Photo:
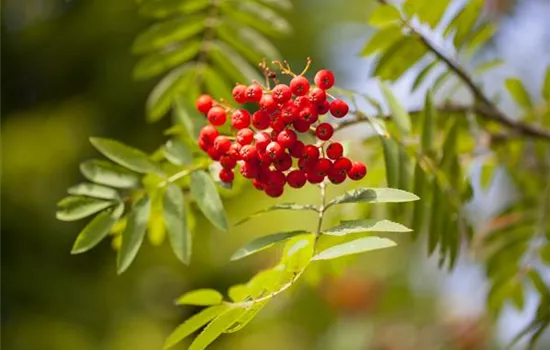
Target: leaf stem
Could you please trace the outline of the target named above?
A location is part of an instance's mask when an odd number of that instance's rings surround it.
[[[207,169],[210,164],[205,162],[201,163],[200,163],[176,173],[169,177],[158,185],[159,188],[164,187],[186,176],[187,176],[196,171],[203,170]]]

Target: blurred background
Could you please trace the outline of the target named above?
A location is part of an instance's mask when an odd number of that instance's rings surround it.
[[[150,152],[166,139],[161,132],[169,126],[168,120],[155,124],[145,123],[144,102],[155,81],[133,82],[131,73],[137,58],[130,54],[132,40],[148,23],[137,15],[136,4],[131,0],[3,0],[1,13],[2,117],[1,261],[2,275],[1,339],[4,350],[98,350],[160,349],[165,338],[177,324],[197,310],[173,306],[173,298],[193,288],[212,287],[224,292],[228,286],[248,280],[252,274],[276,261],[276,250],[235,263],[228,263],[230,255],[250,238],[314,222],[300,213],[270,214],[222,234],[198,216],[194,232],[195,242],[192,266],[186,267],[176,260],[167,243],[159,247],[144,245],[134,265],[120,277],[115,274],[115,252],[107,240],[87,254],[72,256],[68,253],[85,220],[68,224],[55,220],[56,202],[65,195],[66,188],[81,181],[77,164],[97,155],[88,142],[88,136],[112,137]],[[334,272],[319,281],[314,271],[288,295],[275,299],[244,331],[220,338],[211,349],[318,349],[322,350],[499,349],[529,321],[535,303],[528,300],[523,314],[507,309],[497,323],[491,323],[484,311],[486,288],[483,271],[464,254],[452,275],[437,269],[437,262],[425,259],[424,245],[396,235],[400,248],[369,254],[333,267]],[[374,82],[369,76],[370,62],[357,54],[372,31],[365,23],[375,2],[355,0],[295,0],[293,9],[287,16],[294,28],[294,35],[277,43],[285,58],[299,66],[308,55],[315,59],[315,68],[325,67],[334,70],[340,86],[378,95]],[[487,1],[486,11],[500,24],[496,37],[481,55],[504,57],[506,64],[483,81],[488,91],[499,89],[505,76],[518,75],[529,89],[540,86],[546,65],[550,62],[550,2],[546,0]],[[278,201],[308,202],[315,196],[315,189],[285,194],[285,199],[271,200],[247,187],[237,194],[227,194],[226,204],[231,222]],[[410,84],[406,77],[394,85],[398,95],[409,105],[419,104],[423,99],[408,95]],[[356,156],[371,160],[371,178],[384,176],[375,149]],[[494,199],[495,188],[485,194],[488,201]],[[341,212],[339,216],[357,217],[355,212]],[[549,343],[541,342],[540,349],[550,349]],[[510,107],[510,101],[502,99],[503,106]],[[184,342],[175,349],[186,349]]]

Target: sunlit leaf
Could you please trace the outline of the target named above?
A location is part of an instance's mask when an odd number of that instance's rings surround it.
[[[234,226],[240,225],[248,221],[253,218],[265,213],[278,210],[304,211],[312,211],[316,212],[317,208],[313,205],[304,205],[292,203],[280,203],[270,207],[256,212],[238,221]]]
[[[205,306],[221,304],[223,300],[222,294],[217,291],[213,289],[197,289],[184,294],[177,299],[175,303],[179,305],[196,305]]]
[[[516,103],[523,108],[532,108],[532,102],[530,96],[520,79],[514,78],[510,78],[505,80],[505,86],[508,91]]]
[[[323,231],[321,233],[334,236],[341,236],[353,233],[378,232],[409,232],[412,230],[402,225],[388,220],[369,219],[344,221],[339,225]]]
[[[439,62],[438,60],[432,60],[429,64],[424,67],[416,77],[413,83],[411,90],[413,92],[420,86],[432,70]]]
[[[249,297],[250,296],[250,292],[246,284],[239,284],[237,285],[231,286],[228,290],[228,295],[231,300],[235,302],[239,302],[243,301]]]
[[[213,181],[205,171],[196,171],[191,174],[191,182],[190,191],[198,206],[208,220],[215,226],[221,230],[226,231],[228,230],[228,224],[226,215],[220,196]]]
[[[246,310],[245,308],[236,306],[229,305],[228,308],[210,323],[204,329],[194,340],[188,350],[200,350],[204,349],[216,339],[227,329],[242,317]]]
[[[406,36],[394,43],[393,45],[383,52],[375,63],[373,74],[383,80],[387,80],[394,81],[398,79],[427,53],[427,48],[421,42],[410,36]],[[403,57],[407,57],[407,59],[403,59]]]
[[[381,90],[388,104],[391,113],[392,119],[403,134],[409,134],[411,131],[411,122],[410,117],[408,113],[401,103],[400,103],[391,90],[385,83],[381,82],[380,84]]]
[[[368,24],[375,27],[380,27],[388,25],[396,22],[400,20],[401,16],[398,10],[393,6],[389,4],[381,4],[372,12],[368,21]]]
[[[94,214],[115,204],[115,201],[110,201],[88,197],[80,196],[69,196],[58,202],[58,209],[56,213],[56,219],[63,221],[75,221]]]
[[[180,124],[180,126],[183,126],[188,134],[193,140],[197,140],[200,130],[205,123],[205,119],[203,115],[199,114],[199,112],[195,110],[195,106],[182,96],[174,96],[174,116],[175,122]]]
[[[483,13],[484,0],[469,0],[466,4],[457,14],[450,23],[444,32],[445,36],[454,31],[454,38],[453,40],[455,47],[460,48],[465,42],[474,27],[474,26],[477,21],[480,14]]]
[[[138,187],[140,184],[140,177],[139,175],[113,163],[103,160],[89,160],[80,164],[80,172],[89,180],[99,184],[120,188],[129,188]]]
[[[396,245],[396,243],[386,238],[375,237],[371,236],[372,237],[365,237],[331,247],[323,251],[316,254],[311,260],[326,260],[338,258],[344,256],[355,254],[392,247]]]
[[[117,266],[118,275],[122,273],[128,268],[135,258],[140,248],[144,238],[150,213],[151,205],[149,197],[145,196],[134,203],[128,217],[127,225],[122,235],[122,244],[118,253]]]
[[[387,203],[408,202],[418,200],[419,197],[409,192],[397,189],[389,188],[362,188],[349,191],[343,195],[335,198],[328,203],[327,208],[333,205],[347,203]]]
[[[262,81],[262,77],[259,73],[257,69],[225,43],[220,41],[218,41],[213,43],[209,52],[209,56],[212,60],[214,64],[227,74],[234,82],[239,82],[245,84],[249,84],[253,81]]]
[[[166,142],[163,148],[163,153],[167,160],[176,165],[181,166],[186,166],[191,164],[193,160],[193,156],[191,152],[185,144],[180,141],[176,139],[171,139]]]
[[[244,314],[230,327],[223,332],[225,333],[233,333],[240,330],[248,324],[257,314],[269,301],[269,299],[265,299],[267,300],[252,303],[248,308]]]
[[[188,228],[185,201],[181,189],[177,186],[171,183],[166,189],[163,201],[163,212],[164,220],[172,248],[177,258],[185,264],[189,264],[191,256],[191,250],[192,240],[191,233]]]
[[[85,228],[81,231],[76,240],[71,251],[71,254],[77,254],[85,252],[93,248],[105,238],[111,228],[121,216],[124,210],[124,206],[120,203],[115,209],[108,209],[100,213],[87,224]]]
[[[231,258],[232,261],[241,259],[248,256],[256,253],[266,249],[276,244],[296,236],[306,234],[308,231],[298,230],[297,231],[277,233],[264,236],[258,238],[248,243],[242,247],[233,254]]]
[[[304,236],[298,236],[291,239],[286,242],[281,261],[284,266],[285,271],[293,273],[297,273],[301,271],[309,264],[314,252],[314,247],[315,235],[306,235]]]
[[[95,148],[112,161],[131,170],[141,173],[147,174],[148,173],[153,173],[162,174],[159,165],[150,159],[148,155],[141,151],[132,147],[126,145],[118,141],[104,138],[98,138],[94,137],[89,140]]]
[[[491,161],[487,161],[482,165],[480,173],[480,182],[482,189],[488,189],[490,186],[492,182],[496,168],[495,163]]]
[[[172,0],[156,0],[152,1],[146,1],[142,3],[139,9],[140,15],[160,19],[168,17],[178,13],[185,14],[191,14],[204,9],[211,4],[211,0],[194,0],[190,1]]]
[[[380,29],[376,31],[368,41],[361,51],[361,56],[367,56],[371,55],[380,51],[385,51],[399,39],[403,36],[401,26],[396,25],[392,25]]]
[[[404,5],[405,11],[410,15],[416,15],[420,21],[429,25],[430,27],[435,28],[442,18],[449,4],[450,0],[426,1],[412,0],[408,0]]]
[[[115,189],[108,187],[95,184],[91,183],[82,183],[77,185],[73,186],[68,189],[68,193],[72,195],[79,196],[84,196],[96,198],[100,199],[113,200],[117,200],[119,197],[118,193]]]

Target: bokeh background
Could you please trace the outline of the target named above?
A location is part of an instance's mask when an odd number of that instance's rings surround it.
[[[144,102],[155,81],[134,82],[131,73],[137,58],[129,53],[134,36],[149,23],[139,17],[133,0],[3,0],[1,14],[2,116],[1,266],[2,270],[1,339],[4,350],[95,350],[160,349],[165,337],[181,321],[197,310],[173,306],[174,297],[192,288],[213,287],[223,291],[230,285],[246,281],[252,274],[276,261],[276,250],[236,263],[228,263],[229,257],[241,244],[257,236],[312,223],[314,218],[305,218],[300,214],[270,214],[223,234],[198,217],[194,232],[195,242],[193,262],[188,268],[177,261],[167,244],[157,247],[145,244],[131,268],[120,277],[115,274],[115,252],[107,240],[87,254],[72,256],[68,253],[83,222],[67,223],[55,221],[56,202],[65,195],[65,188],[82,180],[78,172],[79,161],[98,156],[87,141],[89,136],[111,137],[149,151],[165,140],[162,131],[169,126],[168,121],[152,124],[145,123]],[[407,237],[395,237],[401,244],[397,249],[369,254],[334,267],[333,272],[320,280],[314,273],[290,292],[274,301],[243,331],[220,339],[212,349],[317,349],[322,350],[499,349],[531,318],[535,302],[529,299],[522,314],[507,308],[497,323],[490,323],[483,308],[486,289],[481,268],[465,254],[453,274],[437,270],[437,261],[425,259],[424,244],[411,242]],[[294,28],[294,34],[277,44],[287,60],[299,65],[310,55],[318,68],[326,67],[336,72],[339,85],[378,96],[373,79],[369,79],[370,62],[357,54],[372,31],[365,23],[375,2],[355,0],[297,0],[287,16]],[[507,64],[483,79],[488,91],[497,91],[505,76],[518,75],[533,92],[540,85],[545,67],[550,61],[550,2],[546,0],[487,1],[486,11],[500,25],[496,36],[480,55],[488,57],[503,56]],[[232,222],[275,202],[245,187],[240,193],[226,196],[226,206]],[[407,76],[395,85],[396,93],[409,105],[419,104],[422,97],[409,95]],[[284,199],[306,203],[316,196],[314,189],[286,194]],[[486,203],[494,203],[499,185],[480,195]],[[382,171],[375,162],[369,177],[382,177]],[[357,156],[370,159],[379,150],[370,150]],[[507,108],[513,108],[505,96],[500,102]],[[539,349],[550,348],[543,340]],[[338,214],[353,217],[354,211]],[[505,177],[496,182],[506,186]]]

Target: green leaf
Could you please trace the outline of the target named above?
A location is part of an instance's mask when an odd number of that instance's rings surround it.
[[[225,333],[233,333],[238,331],[245,327],[257,314],[269,301],[269,299],[263,300],[265,301],[254,302],[238,320],[230,327],[223,332]]]
[[[185,144],[180,141],[176,139],[171,139],[166,142],[163,148],[163,153],[166,159],[173,164],[180,166],[185,166],[190,165],[193,161],[193,156],[191,152]]]
[[[340,225],[323,231],[322,233],[325,234],[335,236],[342,236],[353,233],[378,232],[410,232],[410,229],[398,223],[393,222],[388,220],[368,219],[360,220],[342,221]]]
[[[280,289],[282,285],[286,284],[284,278],[287,273],[285,271],[282,267],[282,265],[279,265],[274,268],[262,271],[256,274],[247,284],[248,295],[247,298],[254,299],[258,298],[263,297]]]
[[[88,180],[100,184],[120,188],[133,188],[139,186],[141,180],[139,175],[124,168],[104,160],[89,160],[80,164],[80,171]]]
[[[396,243],[386,238],[375,237],[371,236],[372,237],[365,237],[331,247],[323,251],[316,254],[311,260],[328,260],[338,258],[344,256],[392,247],[396,245]]]
[[[251,62],[260,62],[264,57],[268,57],[272,59],[277,59],[281,58],[281,55],[275,46],[268,39],[258,32],[248,27],[234,27],[229,24],[231,23],[222,23],[218,28],[218,37],[222,40],[230,45],[244,57]]]
[[[418,87],[422,84],[425,79],[429,74],[432,70],[439,62],[438,60],[432,60],[429,64],[424,67],[416,77],[413,83],[411,90],[412,92],[416,91]]]
[[[285,271],[293,274],[298,273],[304,269],[309,264],[314,252],[314,247],[315,235],[306,235],[304,236],[299,236],[289,239],[285,245],[281,261]]]
[[[215,185],[213,181],[205,171],[196,171],[191,174],[191,183],[190,187],[191,193],[198,206],[208,220],[215,226],[221,230],[226,231],[228,230],[228,222],[222,202]]]
[[[223,298],[222,294],[217,291],[213,289],[198,289],[184,294],[177,299],[175,303],[178,305],[194,305],[205,306],[221,304],[223,302]]]
[[[209,52],[209,56],[213,63],[228,75],[232,79],[236,82],[240,82],[245,84],[249,84],[253,81],[262,81],[262,77],[256,68],[254,68],[251,64],[224,42],[216,41],[211,44],[211,48]]]
[[[255,2],[235,2],[231,3],[221,3],[220,7],[227,16],[239,23],[241,23],[253,28],[267,35],[277,37],[285,36],[291,33],[291,27],[287,20],[274,11],[267,7]]]
[[[84,196],[96,198],[101,199],[112,200],[116,200],[120,198],[116,190],[109,187],[99,185],[91,183],[82,183],[77,185],[73,186],[68,189],[68,193],[75,196]]]
[[[222,98],[227,102],[233,101],[231,93],[232,89],[222,77],[213,69],[206,65],[203,70],[203,77],[206,89],[214,98],[218,99]]]
[[[147,113],[147,120],[150,122],[154,122],[160,120],[168,111],[172,105],[176,96],[185,92],[193,82],[195,75],[193,71],[195,65],[188,63],[171,71],[160,80],[160,81],[151,92],[148,97],[146,105]]]
[[[238,226],[248,221],[253,218],[265,213],[278,210],[306,211],[312,211],[316,212],[317,208],[313,205],[304,205],[292,203],[279,203],[268,208],[256,212],[244,218],[237,222],[234,226]]]
[[[481,188],[487,190],[490,186],[491,185],[495,170],[496,170],[496,165],[493,161],[488,161],[483,164],[481,168],[480,177],[480,182]]]
[[[93,198],[81,196],[68,196],[57,203],[59,208],[56,214],[56,219],[63,221],[75,221],[89,216],[109,207],[116,203],[113,201],[109,201]]]
[[[443,72],[435,79],[431,89],[436,94],[439,90],[448,79],[453,76],[453,73],[449,70],[447,70]]]
[[[97,138],[93,137],[89,140],[97,150],[114,162],[136,172],[145,174],[150,173],[162,174],[159,165],[150,159],[147,154],[141,151],[114,140],[103,138]]]
[[[175,96],[174,99],[174,116],[175,122],[182,125],[193,140],[197,140],[200,132],[200,130],[205,123],[205,119],[203,115],[196,111],[193,103],[186,99],[182,96]]]
[[[479,75],[486,72],[490,70],[501,66],[504,62],[501,58],[491,60],[480,63],[474,70],[473,73],[474,76]]]
[[[408,0],[404,5],[406,12],[410,15],[416,14],[419,20],[424,23],[428,24],[431,28],[435,28],[442,18],[449,4],[450,0],[426,1],[412,0]],[[414,2],[419,4],[410,4]]]
[[[229,306],[227,309],[209,324],[205,328],[195,339],[189,348],[189,350],[200,350],[205,349],[209,345],[217,338],[226,330],[238,320],[242,317],[246,310],[245,308],[234,306]]]
[[[386,177],[387,185],[391,187],[398,187],[399,181],[400,170],[399,153],[399,147],[392,139],[384,137],[380,137],[382,143],[386,173]]]
[[[180,17],[155,24],[137,37],[132,47],[132,51],[137,54],[145,53],[151,51],[177,43],[193,37],[203,31],[207,22],[205,16],[192,16]]]
[[[415,240],[423,230],[424,226],[425,208],[425,203],[421,201],[414,202],[413,211],[412,227],[414,231],[413,233],[413,237]],[[414,175],[414,179],[413,192],[422,198],[427,197],[425,193],[429,185],[428,180],[424,171],[418,163],[415,166]]]
[[[542,92],[542,96],[546,101],[550,101],[550,66],[548,66],[546,70],[545,78],[543,83]]]
[[[190,1],[172,0],[155,0],[153,1],[146,1],[142,3],[139,10],[139,14],[143,16],[160,19],[168,17],[178,13],[183,14],[191,14],[203,10],[211,4],[211,0],[194,0]]]
[[[531,99],[521,80],[514,78],[510,78],[505,80],[505,86],[508,91],[514,100],[520,107],[525,108],[531,108],[532,104]]]
[[[111,228],[120,218],[124,210],[124,206],[120,204],[114,209],[108,209],[100,213],[86,225],[86,227],[81,231],[76,240],[71,251],[71,254],[77,254],[85,252],[93,248],[105,238]]]
[[[474,32],[466,46],[466,48],[469,53],[473,53],[477,51],[480,47],[486,44],[494,35],[498,27],[493,23],[484,23]]]
[[[431,154],[435,147],[435,127],[436,111],[433,102],[433,95],[431,91],[427,91],[426,96],[425,103],[424,107],[423,120],[421,136],[421,150],[423,154]]]
[[[128,268],[135,258],[140,248],[144,238],[150,213],[151,205],[149,197],[145,196],[134,203],[128,217],[126,227],[122,235],[122,241],[121,246],[118,252],[117,269],[118,274],[123,273]]]
[[[182,43],[180,46],[169,47],[159,52],[152,53],[139,60],[134,69],[133,75],[135,80],[143,80],[151,78],[161,74],[175,67],[183,64],[191,60],[199,53],[201,46],[201,42],[197,39]]]
[[[375,63],[373,74],[383,80],[395,81],[401,77],[428,52],[426,47],[418,40],[410,36],[406,36],[397,41],[384,52],[383,52]]]
[[[335,198],[329,202],[326,208],[337,204],[350,203],[388,203],[407,202],[419,200],[419,197],[411,193],[401,190],[390,188],[362,188],[349,191],[343,195]]]
[[[549,302],[550,300],[550,287],[546,285],[544,281],[539,272],[539,271],[532,269],[530,269],[527,273],[528,276],[531,281],[531,282],[540,295],[544,298],[548,299]]]
[[[249,297],[250,295],[249,289],[248,289],[247,285],[243,284],[239,284],[237,285],[231,286],[228,291],[228,295],[231,300],[235,302],[239,302],[243,301]]]
[[[192,240],[191,233],[187,226],[187,220],[184,196],[180,188],[174,184],[170,184],[166,189],[163,201],[163,215],[171,246],[177,258],[185,264],[189,264],[190,262],[192,251],[191,252]]]
[[[248,243],[235,252],[231,257],[231,261],[235,261],[264,250],[271,247],[276,244],[284,241],[296,236],[300,235],[307,234],[307,231],[297,230],[297,231],[277,233],[264,236],[258,238]]]
[[[441,232],[442,220],[441,216],[446,214],[442,211],[443,201],[444,201],[443,194],[438,184],[434,183],[432,195],[430,219],[428,235],[428,252],[430,256],[435,250],[440,239],[440,235],[445,233]]]
[[[394,6],[387,4],[382,4],[375,9],[372,13],[369,19],[368,24],[374,27],[382,27],[400,21],[401,17],[400,13]]]
[[[444,32],[445,36],[454,31],[454,37],[453,41],[456,48],[460,48],[466,41],[473,28],[478,20],[479,15],[483,12],[484,0],[470,0],[457,14],[451,22]]]
[[[380,29],[376,31],[368,41],[361,51],[361,56],[367,56],[371,55],[380,51],[385,51],[402,37],[403,33],[401,27],[398,25],[392,25]]]
[[[380,81],[380,86],[383,94],[388,104],[392,117],[392,119],[396,124],[398,128],[402,134],[410,134],[411,130],[411,122],[410,117],[408,113],[405,109],[399,102],[392,92],[390,88],[384,83]]]
[[[547,244],[540,247],[539,252],[540,257],[543,263],[550,265],[550,243],[547,243]]]
[[[207,308],[189,318],[185,322],[180,325],[169,335],[164,344],[163,350],[165,350],[170,348],[205,325],[225,311],[230,307],[226,304],[221,304],[223,305],[219,305]]]

